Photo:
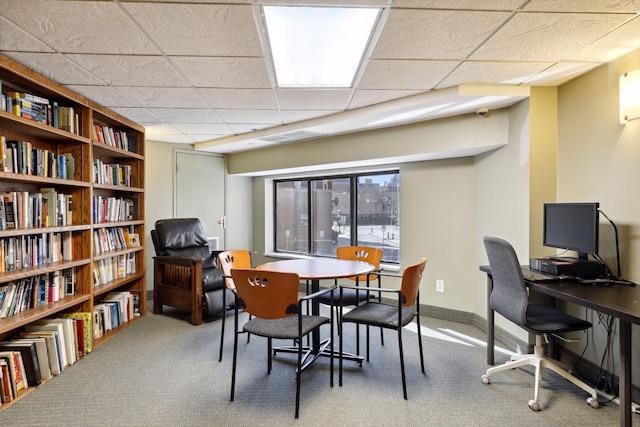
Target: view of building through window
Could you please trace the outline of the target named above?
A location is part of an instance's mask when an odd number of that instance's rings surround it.
[[[383,262],[399,263],[400,232],[399,215],[399,171],[382,173],[279,181],[275,182],[276,227],[275,246],[277,251],[324,256],[334,256],[337,246],[360,245],[383,248]]]

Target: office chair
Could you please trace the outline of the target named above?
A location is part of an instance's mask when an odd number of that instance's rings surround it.
[[[593,326],[590,322],[572,316],[554,308],[541,304],[530,303],[528,293],[517,256],[512,246],[503,239],[486,236],[484,242],[493,280],[493,287],[490,298],[490,305],[495,311],[527,331],[536,335],[534,354],[512,355],[509,361],[502,365],[489,368],[481,378],[484,384],[490,384],[490,376],[498,372],[526,365],[534,366],[535,370],[534,389],[534,398],[529,401],[529,407],[536,412],[540,410],[538,399],[540,379],[544,368],[552,370],[590,394],[587,403],[593,408],[599,408],[596,390],[572,375],[557,362],[544,356],[543,338],[548,334],[585,330]]]
[[[298,349],[297,358],[295,419],[299,417],[300,389],[302,372],[303,354],[302,338],[326,324],[330,325],[331,339],[320,349],[320,353],[330,346],[330,386],[333,387],[333,310],[329,317],[302,314],[302,303],[324,293],[331,292],[334,288],[330,288],[298,298],[299,276],[295,273],[286,273],[262,270],[242,269],[232,269],[231,274],[236,288],[237,302],[235,306],[235,330],[232,375],[230,402],[234,400],[238,342],[238,335],[245,332],[268,338],[267,352],[268,356],[268,375],[271,371],[273,351],[272,339],[296,339]],[[238,311],[241,308],[254,317],[246,322],[240,331],[238,325]]]
[[[231,269],[248,269],[252,268],[252,263],[251,252],[247,250],[231,250],[218,253],[218,267],[222,270],[226,288],[232,291],[235,299],[235,286],[231,274]],[[224,341],[225,325],[226,315],[222,315],[222,320],[220,340],[219,361],[222,362]],[[223,294],[223,305],[225,308],[229,307],[226,300],[226,294]],[[249,334],[247,339],[249,342]]]
[[[342,313],[344,304],[340,305],[341,328],[347,323],[363,324],[382,328],[393,329],[397,331],[402,382],[404,399],[407,400],[407,391],[402,338],[402,328],[411,322],[416,318],[418,341],[419,345],[421,368],[423,375],[425,372],[420,324],[419,299],[419,288],[427,260],[423,258],[417,263],[404,268],[400,289],[392,289],[372,287],[360,287],[360,290],[366,290],[390,294],[395,293],[397,298],[397,304],[388,304],[378,301],[370,300],[360,304],[347,313]],[[340,333],[339,384],[342,387],[343,333]],[[343,296],[345,290],[350,287],[340,286],[340,295]]]
[[[321,304],[328,305],[334,309],[339,313],[338,309],[340,305],[349,306],[354,306],[377,296],[369,292],[357,288],[361,283],[369,287],[372,281],[377,281],[379,288],[381,285],[381,280],[379,275],[375,273],[381,271],[380,264],[383,255],[383,251],[378,248],[363,246],[341,246],[336,248],[336,258],[345,260],[360,261],[366,262],[374,266],[374,272],[366,275],[351,277],[349,279],[355,281],[356,288],[347,288],[343,289],[343,297],[339,299],[339,291],[336,287],[332,294],[324,294],[319,299]],[[359,327],[356,331],[356,360],[363,360],[358,357],[360,345]],[[381,337],[382,345],[384,345],[384,340],[383,331],[381,328]],[[369,329],[367,326],[367,349],[369,340]],[[341,321],[338,316],[337,322],[339,325]],[[337,287],[338,281],[336,278],[335,284]],[[369,360],[369,354],[367,351],[367,360]],[[381,296],[378,293],[377,298]]]

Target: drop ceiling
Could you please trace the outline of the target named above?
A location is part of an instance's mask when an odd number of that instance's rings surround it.
[[[0,9],[0,52],[146,127],[149,140],[189,144],[206,151],[228,153],[366,129],[371,129],[508,106],[528,96],[528,86],[557,86],[640,47],[640,1],[600,0],[557,1],[553,0],[377,0],[290,1],[252,0],[151,0],[143,1],[3,0]],[[260,6],[269,4],[366,6],[382,8],[377,25],[352,88],[296,89],[277,88]]]

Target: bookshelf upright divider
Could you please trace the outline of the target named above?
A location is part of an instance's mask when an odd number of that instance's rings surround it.
[[[0,186],[0,341],[10,340],[34,324],[50,319],[91,314],[92,349],[100,345],[146,313],[145,201],[144,164],[144,128],[0,54],[0,88],[2,104],[0,110]],[[128,307],[118,321],[105,326],[102,310],[104,306]],[[14,401],[27,395],[34,387],[27,387],[19,392]],[[0,410],[9,406],[3,401]],[[13,303],[6,305],[10,295]]]

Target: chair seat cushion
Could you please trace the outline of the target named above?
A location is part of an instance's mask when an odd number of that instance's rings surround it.
[[[253,318],[243,325],[243,331],[259,336],[283,339],[293,339],[298,338],[298,316],[290,316],[285,318],[275,319],[269,319]],[[321,325],[330,323],[330,318],[321,316],[310,316],[302,315],[302,335],[305,335]]]
[[[202,273],[202,280],[203,292],[206,292],[221,289],[225,287],[222,270],[215,268],[203,268]]]
[[[566,332],[584,330],[593,327],[591,323],[568,314],[549,306],[541,304],[529,304],[527,308],[526,321],[525,329],[534,333]]]
[[[342,301],[344,306],[350,306],[355,305],[358,303],[366,301],[376,297],[370,292],[368,296],[366,291],[360,291],[353,289],[343,289]],[[318,296],[317,300],[322,304],[328,305],[339,306],[340,304],[340,290],[337,288],[332,291]],[[333,297],[333,305],[332,302],[332,295]]]
[[[347,313],[343,314],[342,319],[343,322],[353,322],[368,325],[389,328],[398,328],[398,310],[397,306],[373,302],[367,302],[356,307]],[[411,322],[414,316],[414,310],[403,307],[401,313],[401,326],[404,326]]]

